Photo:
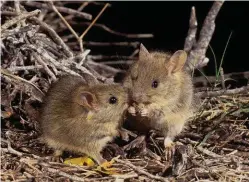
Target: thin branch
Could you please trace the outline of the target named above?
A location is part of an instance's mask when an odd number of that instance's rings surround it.
[[[44,94],[37,86],[30,82],[18,76],[11,74],[8,70],[1,68],[1,77],[2,75],[2,74],[8,78],[10,78],[6,81],[9,81],[13,84],[17,84],[23,86],[24,86],[24,91],[29,94],[31,93],[31,96],[40,101],[42,101],[42,100],[44,96]]]
[[[48,32],[51,37],[57,44],[63,48],[65,54],[69,57],[73,57],[73,54],[68,47],[63,41],[60,37],[49,25],[44,22],[43,22],[37,18],[32,18],[32,20],[33,20],[38,24],[45,30]]]
[[[104,61],[100,63],[105,64],[112,65],[121,64],[128,64],[129,65],[134,63],[134,61],[131,61],[127,60],[125,61]]]
[[[1,11],[1,15],[13,16],[17,16],[18,15],[17,12],[7,11]]]
[[[45,51],[42,47],[38,47],[34,45],[29,44],[31,45],[26,45],[26,47],[22,49],[26,49],[27,48],[33,50],[31,51],[36,51],[38,53],[45,59],[55,66],[56,67],[68,73],[73,75],[80,76],[79,74],[72,70],[71,70],[67,67],[62,64],[61,64],[49,55],[46,50]]]
[[[90,29],[92,27],[102,14],[109,5],[109,3],[106,3],[106,4],[95,18],[87,28],[81,35],[78,40],[80,45],[81,52],[83,52],[83,39],[84,37]]]
[[[201,146],[197,146],[197,148],[196,146],[197,150],[205,154],[214,158],[221,158],[224,157],[213,152],[208,150],[209,149],[206,149]]]
[[[76,38],[78,41],[79,37],[78,35],[74,30],[68,23],[57,9],[54,5],[52,1],[48,1],[48,2],[54,11],[62,20],[71,32]]]
[[[138,174],[134,173],[130,173],[132,174],[119,174],[115,175],[117,174],[113,175],[112,176],[116,178],[115,182],[122,182],[126,179],[129,179],[138,177]]]
[[[37,25],[28,25],[23,27],[17,28],[15,28],[10,30],[6,30],[3,32],[1,32],[1,38],[4,39],[9,36],[12,36],[17,34],[21,35],[19,34],[25,33],[32,30],[36,30],[34,31],[38,30],[39,26]]]
[[[96,5],[101,6],[105,5],[106,3],[99,1],[93,1],[91,0],[86,2],[88,2],[88,4],[92,4]],[[82,2],[80,1],[63,1],[64,6],[66,4],[78,4]],[[111,4],[109,4],[109,7],[111,7]]]
[[[86,182],[85,181],[85,179],[83,178],[81,178],[77,176],[68,174],[68,173],[63,172],[58,169],[56,169],[48,167],[49,168],[46,168],[48,172],[49,172],[60,175],[61,176],[65,177],[74,181]]]
[[[73,15],[77,17],[83,18],[89,20],[91,20],[92,19],[92,15],[87,13],[76,11],[76,10],[64,7],[55,6],[57,7],[55,8],[59,10],[58,11],[69,14]],[[26,2],[21,2],[28,6],[37,7],[35,8],[40,8],[40,9],[42,8],[50,10],[53,10],[53,8],[48,6],[47,4],[39,3],[40,2],[24,1]]]
[[[48,164],[43,162],[39,163],[38,160],[33,160],[30,162],[29,163],[28,159],[21,159],[20,161],[26,164],[34,170],[38,172],[39,174],[42,173],[41,171],[33,166],[34,164],[38,164],[42,166],[43,167],[45,168],[43,169],[51,173],[60,175],[61,176],[65,177],[74,181],[80,181],[84,182],[85,181],[84,179],[74,175],[71,175],[62,171],[61,171],[58,169],[51,168]]]
[[[112,34],[125,37],[128,38],[152,38],[155,36],[152,34],[131,34],[123,33],[116,31],[113,30],[105,25],[97,23],[96,22],[93,26],[99,27],[100,28]],[[73,21],[70,21],[70,24],[73,25],[90,25],[90,23],[88,22],[83,22],[81,23]]]
[[[86,49],[80,56],[81,58],[80,62],[78,64],[79,66],[83,65],[86,59],[86,56],[90,53],[90,49]]]
[[[107,79],[107,78],[101,75],[90,66],[86,64],[84,66],[89,70],[90,70],[93,75],[100,81],[104,83],[106,83]]]
[[[90,46],[130,46],[135,48],[141,43],[139,42],[99,42],[87,41],[82,43],[85,45]]]
[[[3,148],[0,149],[4,151],[4,152],[8,152],[14,154],[18,156],[22,156],[24,154],[20,152],[15,150],[11,147],[11,145],[10,141],[6,140],[2,138],[1,137],[1,142],[3,142],[7,143],[7,149]]]
[[[108,56],[104,55],[90,55],[89,54],[88,59],[97,60],[101,60],[105,59],[112,60],[114,59],[129,60],[134,58],[130,56],[124,56],[112,55]]]
[[[137,54],[138,56],[139,50],[140,49],[135,49],[134,52],[128,57],[132,57],[132,58],[136,56]]]
[[[8,21],[1,26],[2,31],[3,31],[16,24],[21,21],[21,20],[26,19],[30,17],[32,17],[38,15],[40,12],[40,10],[34,10],[34,11],[26,13],[21,14],[21,15],[9,20],[10,21]]]
[[[98,68],[102,70],[105,70],[113,74],[119,73],[119,72],[123,73],[121,72],[125,72],[125,71],[114,68],[100,63],[95,62],[91,60],[88,60],[87,63],[88,64],[96,68]]]
[[[17,14],[20,15],[21,13],[20,6],[20,2],[18,0],[14,0],[16,1],[14,3]],[[21,25],[24,26],[25,26],[25,20],[21,20],[21,22],[20,26],[18,24],[18,27],[21,27]]]
[[[42,59],[39,55],[34,52],[32,53],[34,54],[32,54],[39,64],[40,63],[43,67],[44,69],[50,77],[51,77],[53,81],[57,81],[55,80],[57,79],[53,72],[49,69],[47,65]]]
[[[212,91],[204,92],[199,92],[195,94],[196,96],[201,98],[210,97],[214,97],[224,95],[232,95],[242,93],[248,93],[249,91],[249,85],[247,86],[246,86],[239,88],[227,90]]]
[[[106,8],[108,6],[105,6],[95,19],[93,21],[83,33],[80,37],[78,35],[71,26],[66,20],[60,13],[55,6],[54,6],[52,1],[47,2],[49,3],[52,8],[56,13],[62,20],[67,27],[75,37],[78,40],[80,47],[81,52],[85,51],[83,49],[83,41],[82,39],[83,37],[88,31],[97,20],[99,17],[103,12]]]
[[[247,72],[236,72],[225,74],[224,75],[224,81],[235,79],[237,79],[244,78],[249,80],[249,71],[245,71]],[[194,83],[205,82],[207,82],[207,80],[211,83],[216,82],[217,80],[216,76],[210,76],[202,77],[204,76],[200,76],[198,77],[194,77],[193,79]]]
[[[33,65],[29,66],[16,66],[8,68],[6,69],[12,72],[18,71],[29,70],[41,69],[44,67],[41,65]]]
[[[50,0],[49,3],[53,9],[57,14],[63,21],[65,24],[76,38],[78,40],[80,47],[81,52],[83,52],[84,51],[83,46],[83,40],[82,40],[83,38],[90,29],[95,23],[102,14],[106,8],[107,8],[109,4],[107,3],[99,13],[96,17],[87,28],[82,34],[80,37],[78,35],[71,26],[66,20],[59,12],[53,4],[52,0],[51,2]]]
[[[148,172],[147,172],[144,170],[138,167],[127,161],[125,161],[118,159],[116,159],[114,160],[122,164],[131,168],[135,171],[139,173],[140,174],[142,174],[150,178],[150,179],[157,180],[165,182],[169,182],[170,181],[166,178],[160,176],[156,176]]]
[[[105,10],[109,5],[109,3],[106,3],[106,4],[95,18],[83,33],[81,34],[80,39],[83,39],[84,37],[90,29],[95,23],[103,13]]]
[[[23,49],[31,49],[32,51],[36,51],[40,55],[46,60],[52,64],[51,66],[53,65],[57,68],[62,70],[67,73],[78,76],[82,77],[81,76],[81,75],[74,71],[72,70],[77,70],[81,72],[82,73],[88,74],[95,78],[96,79],[92,73],[84,67],[77,64],[76,62],[72,61],[71,62],[67,61],[61,61],[65,64],[62,64],[53,58],[48,54],[46,50],[41,47],[38,47],[34,45],[25,45],[27,46]],[[73,67],[75,69],[70,69],[69,67]]]
[[[90,3],[87,1],[85,2],[83,2],[79,8],[78,7],[77,11],[80,12]],[[72,19],[74,16],[75,15],[69,15],[64,18],[67,20]],[[56,20],[55,21],[56,23]]]

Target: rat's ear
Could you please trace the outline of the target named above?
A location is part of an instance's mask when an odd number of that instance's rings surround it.
[[[181,70],[183,67],[187,59],[187,54],[186,52],[182,50],[179,50],[177,51],[172,55],[167,63],[166,62],[166,67],[168,71],[168,74],[174,73]]]
[[[78,93],[78,97],[77,97],[76,101],[78,104],[83,106],[90,110],[94,110],[92,109],[96,110],[98,106],[97,104],[97,100],[96,96],[92,93],[87,91],[82,91]]]
[[[149,56],[151,56],[149,52],[141,42],[140,46],[139,55],[139,60],[143,60]]]

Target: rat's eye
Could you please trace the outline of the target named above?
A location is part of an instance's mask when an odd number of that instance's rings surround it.
[[[117,103],[118,99],[115,97],[113,96],[109,98],[109,102],[110,104],[114,104]]]
[[[152,83],[152,88],[157,88],[159,83],[157,82],[159,81],[154,80]]]

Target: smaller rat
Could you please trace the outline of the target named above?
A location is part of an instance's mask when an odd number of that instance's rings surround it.
[[[42,139],[51,147],[55,149],[55,156],[60,156],[64,150],[82,153],[87,155],[94,159],[99,165],[107,161],[102,157],[100,153],[107,143],[119,134],[118,129],[122,122],[122,117],[128,106],[128,98],[126,90],[118,84],[91,84],[84,81],[81,77],[75,76],[64,76],[51,86],[46,95],[40,116],[40,120],[42,131]]]
[[[133,106],[130,106],[128,110],[134,117],[128,119],[126,124],[131,129],[145,132],[151,129],[159,130],[165,136],[164,143],[166,151],[166,156],[170,157],[174,151],[174,145],[173,141],[175,136],[181,132],[186,122],[193,114],[194,109],[193,105],[193,86],[191,76],[185,72],[183,68],[187,58],[186,52],[182,50],[177,51],[172,54],[160,52],[154,52],[150,53],[141,43],[139,55],[139,59],[131,67],[123,82],[124,87],[128,87]]]

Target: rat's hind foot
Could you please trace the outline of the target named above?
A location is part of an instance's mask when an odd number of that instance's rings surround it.
[[[63,160],[62,161],[61,157],[63,153],[63,151],[61,150],[55,150],[52,156],[49,156],[49,158],[51,161],[52,162],[62,162]]]
[[[90,158],[86,156],[77,158],[66,159],[64,162],[64,164],[76,165],[83,166],[87,166],[91,167],[95,165],[94,161]]]
[[[167,136],[164,140],[165,151],[165,155],[166,161],[168,161],[172,159],[175,153],[175,146],[174,142],[169,138]]]
[[[61,157],[59,156],[51,156],[50,160],[52,161],[50,162],[58,162],[58,163],[63,161]]]

